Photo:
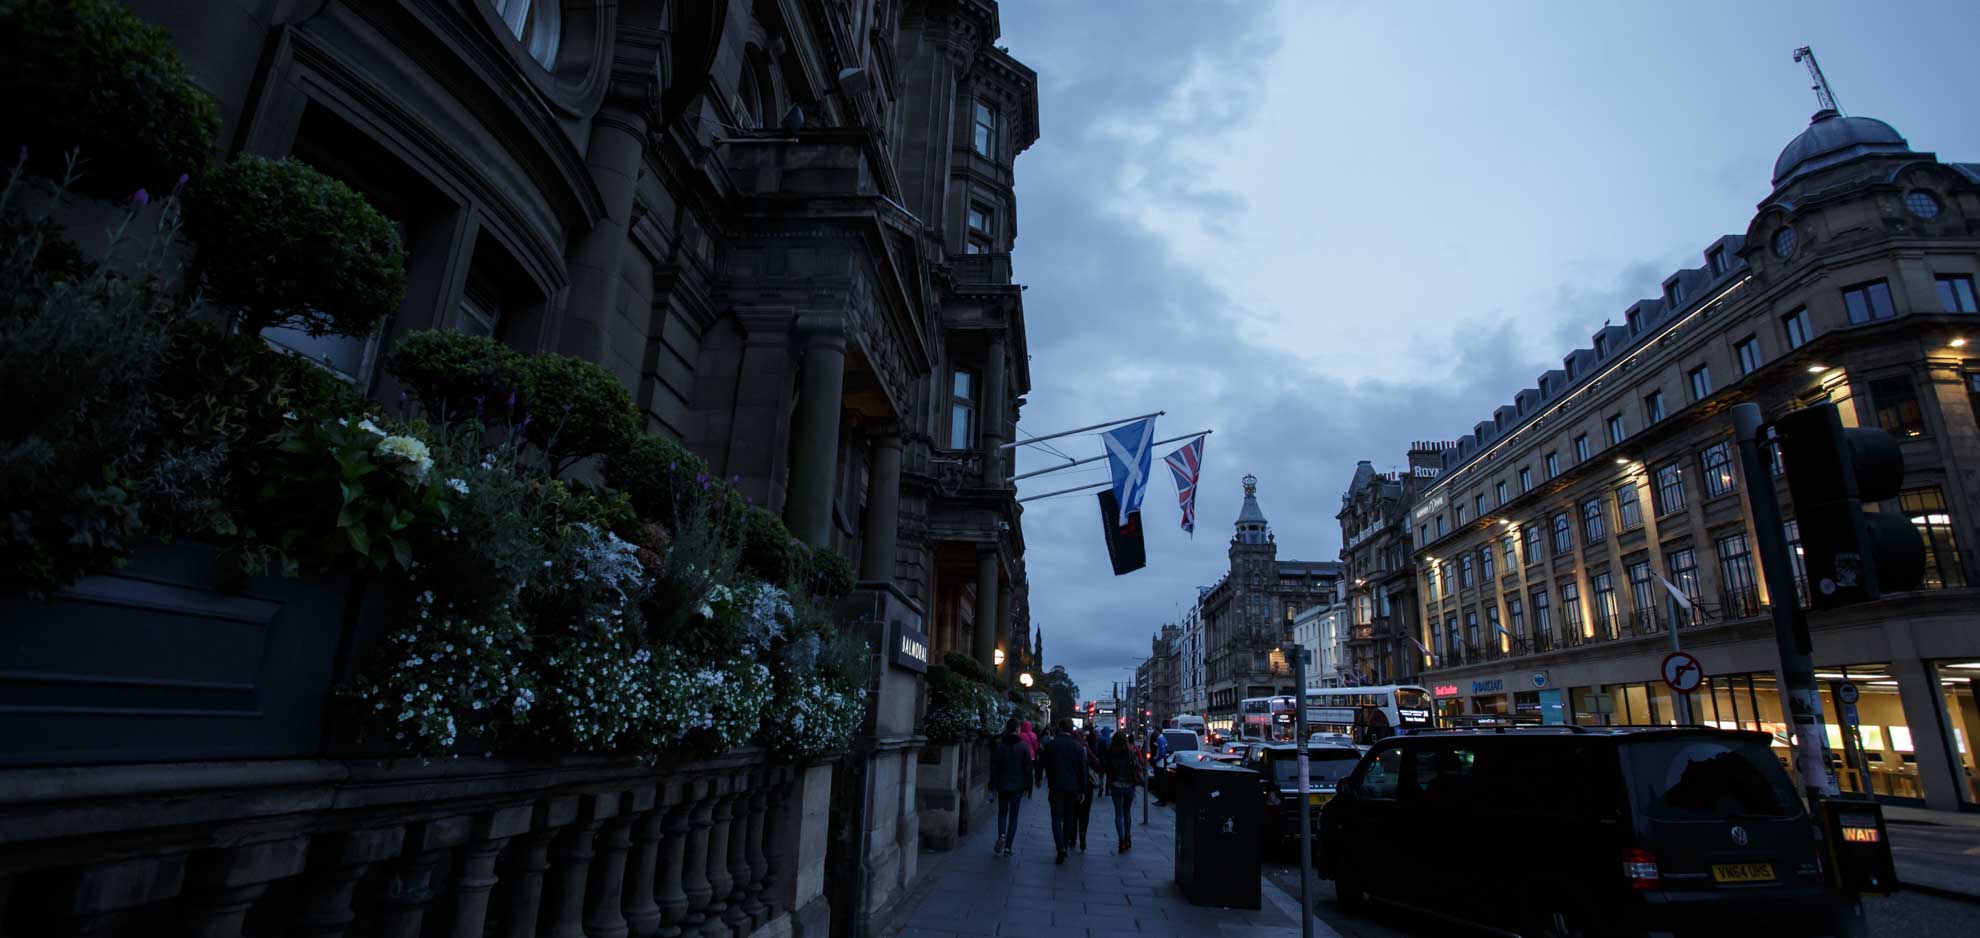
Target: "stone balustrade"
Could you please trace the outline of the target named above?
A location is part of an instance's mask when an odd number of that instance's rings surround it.
[[[781,765],[749,749],[705,760],[647,767],[614,760],[571,758],[551,762],[508,759],[214,763],[0,771],[0,935],[190,935],[208,938],[249,936],[523,938],[743,938],[752,934],[822,938],[830,920],[820,877],[800,869],[824,858],[832,767]]]

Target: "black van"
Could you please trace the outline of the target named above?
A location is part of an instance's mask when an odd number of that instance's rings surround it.
[[[1368,895],[1535,938],[1544,935],[1698,935],[1763,928],[1771,938],[1832,934],[1817,833],[1789,777],[1770,750],[1770,734],[1698,728],[1556,726],[1425,732],[1386,740],[1373,748],[1322,811],[1321,869],[1336,882],[1340,905],[1352,912]]]

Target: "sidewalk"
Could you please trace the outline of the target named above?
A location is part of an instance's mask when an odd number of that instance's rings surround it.
[[[1930,810],[1886,805],[1883,810],[1899,881],[1903,887],[1934,895],[1980,903],[1980,814]]]
[[[1112,805],[1104,800],[1093,806],[1087,853],[1073,852],[1064,865],[1056,865],[1049,823],[1050,807],[1043,790],[1024,800],[1016,856],[991,856],[995,835],[992,822],[979,825],[951,853],[922,853],[922,879],[895,920],[901,923],[887,938],[969,938],[998,935],[1032,938],[1129,938],[1133,936],[1221,936],[1227,938],[1297,938],[1297,903],[1266,881],[1261,911],[1193,907],[1173,882],[1175,821],[1171,808],[1151,807],[1144,827],[1139,803],[1133,809],[1133,850],[1117,854]]]

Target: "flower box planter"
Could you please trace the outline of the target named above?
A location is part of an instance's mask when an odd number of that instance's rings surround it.
[[[0,598],[0,766],[66,765],[311,756],[325,751],[325,715],[335,683],[345,678],[362,640],[363,592],[342,578],[252,577],[241,590],[223,590],[214,548],[177,542],[146,547],[120,572],[90,577],[40,603],[18,596]]]

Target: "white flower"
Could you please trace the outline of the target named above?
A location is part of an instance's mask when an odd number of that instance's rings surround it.
[[[379,456],[403,463],[409,468],[415,480],[423,481],[433,464],[430,451],[426,444],[417,438],[402,435],[385,437],[378,443],[376,451]]]
[[[285,420],[293,421],[298,419],[298,415],[293,411],[288,411],[283,414]]]
[[[379,437],[384,437],[388,434],[367,417],[359,422],[359,428],[367,431]]]
[[[470,489],[468,485],[464,480],[456,478],[450,478],[445,483],[447,487],[462,495],[466,495],[470,493]]]

